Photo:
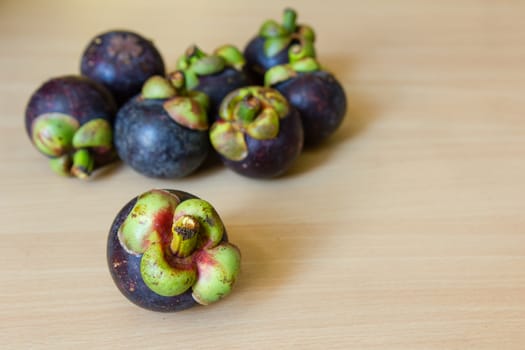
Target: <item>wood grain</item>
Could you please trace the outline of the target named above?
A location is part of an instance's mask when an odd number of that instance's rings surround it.
[[[197,43],[206,51],[227,42],[243,46],[265,18],[280,18],[283,2],[205,1],[45,1],[4,0],[0,4],[0,162],[0,250],[0,345],[1,349],[58,348],[86,348],[353,349],[523,349],[525,345],[525,181],[525,3],[521,1],[412,1],[289,1],[299,12],[299,20],[317,28],[319,58],[344,83],[350,107],[342,129],[322,148],[305,152],[288,175],[268,182],[246,179],[220,167],[202,170],[193,176],[178,180],[147,179],[121,164],[109,167],[87,182],[60,178],[51,174],[44,159],[32,148],[23,129],[24,108],[30,95],[46,78],[78,72],[80,53],[93,35],[112,28],[130,28],[154,39],[170,69],[188,44]],[[175,314],[159,314],[138,309],[125,300],[113,285],[105,261],[106,236],[112,219],[122,205],[138,193],[157,187],[179,188],[206,198],[216,206],[243,254],[243,273],[233,294],[218,304]]]

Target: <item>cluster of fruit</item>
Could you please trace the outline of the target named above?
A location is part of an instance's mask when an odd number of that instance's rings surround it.
[[[285,172],[299,155],[304,145],[315,146],[332,134],[340,125],[346,112],[346,96],[340,83],[317,62],[314,45],[315,33],[309,26],[296,24],[296,11],[285,9],[282,24],[272,20],[266,21],[242,53],[235,46],[225,45],[208,54],[193,45],[176,62],[176,70],[166,75],[163,59],[154,45],[139,34],[127,31],[111,31],[95,37],[87,46],[81,58],[81,75],[62,76],[47,81],[33,93],[27,106],[25,120],[27,133],[37,149],[50,159],[51,169],[60,174],[86,178],[96,169],[119,158],[138,172],[150,177],[173,178],[189,175],[202,165],[208,157],[218,154],[225,165],[241,174],[252,177],[275,177]]]
[[[314,33],[310,27],[296,24],[296,12],[286,8],[282,24],[269,20],[263,24],[257,36],[249,42],[243,53],[231,45],[222,46],[209,55],[192,45],[177,62],[175,71],[166,74],[162,57],[152,43],[134,32],[112,31],[98,36],[89,43],[82,57],[80,75],[58,77],[45,82],[32,96],[26,110],[26,129],[35,147],[50,159],[51,169],[60,174],[86,178],[96,169],[119,158],[145,176],[169,178],[186,176],[202,165],[213,148],[227,167],[249,177],[275,177],[285,172],[299,155],[304,145],[315,146],[332,134],[340,126],[346,111],[346,98],[343,88],[331,74],[323,70],[315,58]],[[133,198],[119,212],[111,225],[107,245],[107,261],[112,278],[123,295],[138,306],[157,311],[179,311],[198,304],[205,305],[219,300],[230,293],[240,269],[240,250],[229,242],[224,224],[211,204],[184,191],[153,189]]]

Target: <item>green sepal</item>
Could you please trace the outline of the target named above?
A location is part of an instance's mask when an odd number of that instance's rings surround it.
[[[218,56],[206,56],[192,62],[191,69],[194,73],[201,76],[214,74],[220,72],[224,69],[225,65],[225,61],[222,57]]]
[[[199,103],[203,109],[203,110],[207,111],[209,108],[210,101],[208,95],[200,91],[194,90],[192,90],[188,92],[188,96]]]
[[[239,161],[245,158],[248,154],[248,149],[242,132],[238,130],[228,121],[217,121],[212,126],[210,130],[210,140],[212,145],[217,152],[226,158],[235,161]]]
[[[93,170],[94,166],[94,158],[90,151],[86,149],[78,149],[73,155],[73,164],[70,171],[72,175],[76,177],[81,179],[85,179],[90,176]]]
[[[287,31],[278,23],[275,21],[270,19],[264,22],[259,31],[259,36],[266,38],[279,37],[285,36],[288,35]]]
[[[165,78],[161,76],[156,75],[149,78],[143,85],[141,93],[143,98],[148,99],[165,99],[170,98],[176,95],[176,91],[170,82]]]
[[[264,54],[268,57],[272,57],[276,55],[287,47],[290,43],[292,39],[291,37],[287,36],[283,37],[270,37],[265,39],[263,50],[264,50]]]
[[[112,129],[110,123],[104,119],[98,118],[89,121],[81,126],[76,132],[73,137],[72,143],[74,148],[86,148],[90,147],[105,148],[112,148]]]
[[[49,159],[49,165],[52,170],[57,174],[61,175],[62,176],[71,176],[70,170],[72,162],[71,156],[68,154],[66,154],[59,157]]]
[[[233,67],[237,70],[242,70],[246,62],[245,58],[238,48],[232,45],[224,45],[214,50],[214,55],[222,57],[226,64]]]
[[[189,66],[189,62],[185,55],[183,55],[178,58],[175,66],[177,70],[186,70]]]
[[[194,284],[197,278],[196,269],[192,264],[171,264],[166,260],[166,256],[161,243],[155,242],[148,247],[141,258],[140,267],[141,276],[145,284],[154,292],[159,295],[168,297],[182,294]]]
[[[174,215],[174,222],[183,217],[190,217],[198,221],[200,226],[199,237],[199,241],[197,245],[197,249],[214,247],[222,240],[224,233],[224,227],[223,222],[214,208],[210,203],[204,200],[195,198],[186,200],[180,203],[175,210]]]
[[[198,278],[192,289],[192,296],[195,301],[202,305],[207,305],[217,301],[226,296],[230,293],[237,279],[241,265],[241,255],[239,249],[231,243],[223,243],[211,249],[205,249],[196,253],[193,260],[196,264],[198,273]]]
[[[321,66],[316,59],[309,57],[308,57],[296,62],[290,63],[290,65],[292,69],[299,73],[308,73],[318,71],[321,69]]]
[[[289,58],[289,62],[292,63],[302,60],[306,58],[315,58],[316,55],[314,46],[312,42],[308,41],[304,41],[300,44],[295,44],[290,47],[288,53]]]
[[[248,135],[255,139],[260,140],[266,140],[275,138],[279,132],[279,117],[275,111],[270,108],[266,108],[259,114],[255,120],[246,126],[246,131]]]
[[[265,73],[264,78],[264,85],[268,87],[275,85],[281,82],[286,81],[296,76],[297,74],[288,64],[284,64],[282,65],[278,65],[271,68]]]
[[[196,73],[189,69],[184,71],[185,80],[186,88],[189,90],[194,88],[198,86],[199,84],[199,79]]]
[[[37,149],[44,154],[51,157],[58,157],[66,153],[71,149],[73,136],[76,131],[79,127],[78,121],[73,117],[64,113],[52,112],[39,115],[32,123],[32,140]]]
[[[156,240],[154,233],[160,228],[156,226],[155,218],[163,215],[171,218],[176,207],[180,201],[178,197],[168,191],[160,190],[151,190],[140,195],[127,217],[119,228],[118,233],[119,242],[128,253],[135,255],[140,255],[147,249],[152,242],[152,240]]]
[[[193,130],[208,130],[208,118],[205,110],[199,102],[189,97],[174,97],[164,102],[163,105],[164,109],[173,120],[179,124]]]
[[[316,37],[315,32],[310,26],[306,25],[301,25],[298,30],[297,32],[298,36],[302,38],[306,41],[308,41],[312,43],[315,42]]]

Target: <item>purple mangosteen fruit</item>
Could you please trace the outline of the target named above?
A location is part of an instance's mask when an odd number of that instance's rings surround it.
[[[221,157],[226,166],[241,174],[249,177],[268,178],[279,176],[288,170],[301,152],[303,144],[303,131],[299,114],[278,91],[270,88],[255,86],[251,86],[236,90],[227,95],[220,107],[219,114],[220,118],[210,127],[210,139],[213,147]]]
[[[337,79],[330,73],[322,69],[318,62],[314,58],[302,56],[300,45],[295,45],[290,50],[290,63],[273,67],[265,74],[265,85],[276,89],[284,95],[292,106],[298,110],[303,124],[305,146],[314,146],[320,144],[339,128],[345,116],[347,107],[347,101],[344,89]]]
[[[130,100],[118,111],[115,121],[114,136],[116,149],[121,159],[139,173],[150,177],[169,178],[184,177],[195,171],[206,159],[209,149],[207,108],[207,96],[199,92],[193,91],[187,92],[184,87],[184,75],[180,72],[173,72],[169,79],[159,76],[153,76],[146,81],[140,94]]]
[[[209,116],[211,121],[215,118],[220,104],[226,95],[235,89],[249,85],[249,81],[243,69],[245,62],[243,55],[237,48],[231,45],[225,45],[218,48],[210,55],[206,54],[193,44],[186,51],[177,61],[177,69],[184,72],[185,76],[186,88],[204,93],[209,97]]]
[[[57,173],[61,175],[71,175],[83,179],[88,177],[93,170],[107,164],[116,159],[116,154],[113,147],[113,137],[112,124],[117,108],[113,97],[105,87],[86,77],[73,75],[53,78],[43,83],[31,96],[25,111],[25,125],[27,133],[33,144],[39,151],[50,159],[50,167]]]
[[[196,305],[207,305],[217,301],[229,294],[238,276],[240,268],[240,250],[234,245],[229,243],[225,227],[218,213],[210,203],[191,194],[182,191],[153,189],[132,199],[118,213],[111,226],[107,243],[107,261],[112,278],[120,291],[128,300],[141,307],[154,311],[171,312],[180,311]]]
[[[81,59],[81,73],[106,86],[114,96],[119,106],[139,93],[144,82],[153,75],[165,75],[165,68],[163,60],[158,50],[151,41],[134,32],[122,30],[116,30],[103,33],[93,38],[85,49]]]
[[[315,36],[314,30],[307,25],[296,23],[297,13],[292,9],[288,8],[284,10],[282,25],[273,20],[267,20],[261,27],[257,36],[252,39],[247,45],[244,51],[244,55],[246,60],[246,69],[249,73],[251,79],[258,84],[263,84],[264,75],[267,70],[274,66],[287,63],[289,62],[289,49],[295,44],[299,44],[305,48],[308,52],[309,56],[315,57],[315,50],[314,46]]]

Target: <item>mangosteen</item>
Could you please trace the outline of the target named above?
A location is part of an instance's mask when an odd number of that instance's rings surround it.
[[[25,111],[25,125],[27,133],[33,144],[41,153],[50,158],[50,166],[57,173],[61,175],[71,175],[81,178],[87,178],[93,170],[107,164],[117,158],[113,147],[112,124],[117,108],[113,97],[105,87],[86,77],[72,75],[53,78],[43,83],[31,96]]]
[[[154,311],[171,312],[180,311],[198,305],[208,305],[221,299],[230,293],[240,271],[240,250],[234,245],[229,243],[225,227],[218,213],[210,203],[191,194],[177,190],[169,190],[153,189],[133,198],[119,211],[110,228],[107,244],[107,260],[111,275],[120,292],[129,300],[138,306]]]
[[[302,150],[303,142],[303,131],[299,114],[278,91],[270,88],[255,86],[250,86],[236,90],[227,95],[220,107],[219,114],[220,118],[213,124],[210,130],[210,139],[213,147],[218,152],[226,166],[241,174],[249,177],[268,178],[279,176],[289,169]]]
[[[259,31],[258,35],[251,40],[247,45],[244,51],[244,55],[246,60],[246,69],[249,73],[251,79],[258,84],[263,84],[264,75],[267,70],[274,66],[287,63],[289,62],[289,50],[292,45],[299,44],[307,50],[309,56],[315,57],[315,50],[314,46],[315,36],[314,30],[310,26],[296,23],[297,13],[292,9],[288,8],[284,10],[282,25],[273,20],[268,20],[264,22]]]
[[[106,86],[114,96],[119,106],[123,104],[129,99],[140,93],[142,85],[151,75],[165,75],[165,68],[163,60],[153,42],[134,32],[123,30],[115,30],[103,33],[92,39],[84,51],[81,60],[81,73]]]
[[[115,122],[115,147],[121,159],[139,173],[150,177],[167,178],[184,177],[195,171],[205,160],[209,150],[208,129],[208,120],[206,112],[207,96],[198,92],[188,92],[184,90],[184,75],[180,72],[175,72],[170,75],[170,80],[160,76],[153,76],[146,81],[140,94],[130,100],[118,111]]]
[[[249,85],[249,81],[243,69],[245,62],[243,55],[237,48],[231,45],[225,45],[218,48],[209,56],[196,46],[192,45],[186,51],[177,61],[177,69],[183,71],[185,75],[186,87],[189,90],[195,90],[205,93],[209,98],[209,108],[208,112],[211,122],[216,117],[219,105],[227,94],[235,89]]]
[[[287,64],[276,66],[267,71],[265,78],[265,85],[276,89],[284,95],[292,106],[298,110],[303,124],[305,146],[314,146],[320,144],[339,128],[345,116],[347,107],[347,101],[344,89],[337,79],[330,73],[322,69],[319,63],[313,57],[304,57],[301,53],[302,49],[299,45],[295,45],[290,50],[291,63]]]

